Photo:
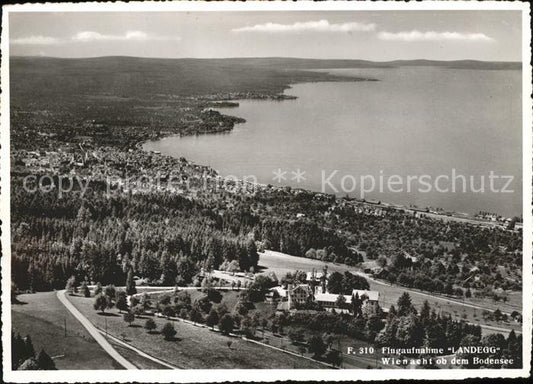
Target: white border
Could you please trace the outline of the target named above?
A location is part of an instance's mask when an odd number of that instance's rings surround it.
[[[532,88],[530,43],[531,39],[529,4],[520,2],[467,2],[463,1],[451,2],[428,1],[424,2],[335,2],[227,2],[209,2],[131,3],[31,4],[3,6],[1,49],[2,53],[1,72],[2,95],[1,99],[0,160],[0,182],[1,190],[0,211],[2,222],[2,256],[1,260],[2,274],[2,334],[3,354],[3,380],[11,382],[54,382],[58,381],[121,382],[198,382],[303,380],[315,381],[411,379],[454,380],[479,377],[496,378],[526,377],[530,375],[532,316],[532,210],[531,200],[532,192],[532,133],[531,98]],[[524,369],[444,370],[394,370],[390,369],[374,370],[355,369],[333,370],[207,370],[157,371],[151,370],[129,371],[11,371],[9,350],[11,329],[10,286],[9,276],[11,247],[10,240],[10,164],[9,145],[10,141],[9,96],[9,14],[13,12],[118,12],[219,11],[338,11],[347,10],[358,11],[395,10],[515,10],[522,11],[523,139],[523,216],[524,220],[523,245],[523,333]]]

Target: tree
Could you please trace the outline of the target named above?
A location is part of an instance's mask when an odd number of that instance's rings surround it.
[[[362,315],[362,306],[363,302],[362,298],[359,297],[359,293],[357,291],[354,296],[354,294],[352,294],[352,299],[351,297],[352,303],[353,313],[355,317],[363,316]]]
[[[334,366],[340,366],[342,362],[342,354],[337,350],[329,350],[325,357],[326,362]]]
[[[206,319],[206,324],[214,329],[214,326],[218,324],[219,320],[219,317],[217,312],[215,309],[211,309]]]
[[[142,316],[145,314],[145,310],[142,304],[139,304],[131,308],[131,312],[136,316],[140,318]]]
[[[179,317],[183,319],[187,319],[188,317],[188,312],[186,308],[182,308],[179,313]]]
[[[218,326],[222,333],[226,334],[226,335],[232,332],[234,327],[234,322],[233,317],[229,314],[225,314],[220,318]]]
[[[108,300],[111,305],[112,303],[113,305],[113,300],[115,299],[116,295],[116,289],[114,285],[112,284],[110,284],[106,286],[104,290],[104,293]],[[110,307],[111,309],[112,305]]]
[[[57,369],[54,362],[50,356],[43,350],[42,348],[37,357],[37,361],[38,369],[41,370],[55,370]]]
[[[103,292],[102,286],[100,282],[99,281],[96,285],[96,286],[94,294],[96,296]]]
[[[397,303],[398,309],[398,315],[400,316],[404,316],[410,313],[411,313],[412,308],[412,304],[410,296],[408,292],[404,292],[399,298]]]
[[[293,344],[295,344],[303,341],[304,339],[304,335],[303,330],[293,330],[291,329],[288,334],[289,338]]]
[[[141,296],[140,305],[142,305],[142,306],[145,311],[151,308],[152,303],[149,297],[145,291]]]
[[[398,325],[398,320],[394,319],[390,319],[386,327],[381,330],[375,338],[375,344],[378,346],[386,346],[393,347],[397,345],[396,334],[397,329]]]
[[[346,299],[344,295],[343,294],[339,294],[337,297],[336,301],[335,303],[337,308],[342,309],[346,308]]]
[[[11,348],[12,358],[12,370],[16,370],[19,366],[26,358],[26,354],[24,341],[20,335],[20,334],[12,332]]]
[[[163,335],[165,340],[172,340],[175,336],[177,333],[172,323],[168,322],[163,326],[163,327],[161,330],[161,334]]]
[[[172,261],[169,255],[165,251],[161,258],[161,264],[160,264],[162,272],[161,277],[161,284],[165,286],[174,285],[178,274],[176,262]]]
[[[154,320],[150,318],[146,320],[144,327],[148,332],[148,333],[152,333],[157,327],[157,326]]]
[[[226,313],[229,313],[229,311],[225,303],[218,304],[215,308],[218,314],[219,318],[219,319],[223,317]]]
[[[27,335],[24,340],[25,348],[25,357],[29,358],[30,357],[34,357],[35,355],[35,351],[32,342],[31,337],[28,335]]]
[[[38,370],[39,368],[39,366],[36,359],[34,358],[30,358],[26,360],[19,366],[18,370]]]
[[[329,276],[327,284],[328,290],[329,292],[334,294],[338,294],[342,293],[343,289],[343,275],[338,272],[334,272]]]
[[[84,297],[89,298],[91,295],[90,290],[88,286],[86,281],[84,281],[81,283],[80,290],[84,296]]]
[[[193,307],[190,311],[189,310],[188,316],[190,320],[196,323],[200,323],[203,321],[203,317],[200,311]]]
[[[387,258],[383,256],[379,256],[376,262],[377,262],[378,266],[382,268],[385,268],[387,264]]]
[[[207,292],[207,290],[211,289],[212,285],[212,280],[206,276],[205,276],[201,282],[201,287],[203,292]]]
[[[313,353],[313,358],[317,359],[321,357],[326,351],[327,346],[326,345],[321,337],[317,335],[313,335],[309,341],[309,352]]]
[[[131,326],[135,319],[135,315],[134,314],[130,312],[125,312],[123,316],[124,321],[128,323],[128,326]]]
[[[241,300],[239,300],[235,306],[233,312],[242,316],[243,316],[247,315],[248,311],[248,307],[246,303]]]
[[[426,299],[423,304],[422,308],[420,312],[420,319],[423,324],[424,324],[428,321],[429,321],[431,313],[431,308],[428,301]]]
[[[433,348],[437,348],[442,347],[447,344],[446,335],[445,331],[441,325],[437,323],[431,323],[425,325],[425,338],[424,343],[426,347]]]
[[[200,310],[204,313],[209,313],[212,307],[212,304],[209,299],[208,296],[204,296],[201,298],[196,300],[195,303],[194,307]]]
[[[332,349],[331,348],[333,344],[337,339],[335,336],[329,333],[325,333],[322,338],[324,341],[328,349]]]
[[[107,297],[101,293],[95,297],[95,301],[93,305],[94,309],[96,310],[100,310],[102,314],[105,313],[106,308],[111,308],[109,301]]]
[[[460,342],[459,347],[469,347],[480,346],[480,338],[471,334],[467,334],[469,335],[464,336]],[[471,353],[458,353],[458,358],[463,359],[467,363],[462,365],[463,368],[479,368],[479,364],[473,364],[473,357],[477,356],[477,354]]]
[[[127,274],[126,283],[126,294],[130,296],[137,293],[135,282],[133,278],[133,269],[134,268],[130,267]]]
[[[175,315],[175,311],[173,307],[170,305],[164,305],[161,311],[161,312],[167,319]]]
[[[407,347],[418,347],[422,345],[424,334],[424,330],[419,321],[417,317],[412,314],[410,315],[401,317],[399,321],[398,326],[396,333],[396,339],[400,345]]]
[[[220,303],[222,299],[222,294],[218,291],[212,288],[209,288],[206,293],[209,300],[214,303]]]
[[[127,301],[126,292],[119,290],[121,291],[117,291],[116,296],[116,304],[117,310],[118,308],[120,312],[129,310],[128,309],[128,306]]]
[[[247,247],[246,245],[248,259],[250,263],[250,266],[254,268],[254,269],[257,268],[259,257],[259,256],[255,242],[253,239],[250,239],[247,244]]]
[[[504,357],[506,357],[513,360],[513,363],[509,366],[513,368],[518,368],[522,367],[522,337],[517,337],[513,329],[510,331],[507,341],[507,347],[504,353]]]
[[[75,277],[73,276],[71,276],[67,281],[65,289],[69,295],[73,295],[75,293],[76,289],[75,282],[76,284]]]
[[[371,334],[372,334],[372,338],[379,332],[384,328],[384,324],[380,316],[378,315],[370,315],[367,320],[366,327]]]
[[[241,330],[247,338],[250,338],[254,336],[255,332],[255,330],[252,323],[252,319],[248,316],[246,316],[241,320],[240,327]]]
[[[369,290],[369,283],[365,278],[361,276],[355,275],[347,271],[344,274],[342,282],[342,292],[347,295],[352,293],[353,289],[364,290]]]
[[[133,307],[139,304],[140,303],[140,299],[136,296],[131,296],[130,299],[130,306]]]

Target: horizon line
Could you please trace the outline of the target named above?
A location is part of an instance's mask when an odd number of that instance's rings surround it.
[[[76,60],[108,58],[126,58],[143,59],[166,60],[225,60],[248,59],[283,59],[306,60],[315,60],[344,61],[362,61],[376,63],[387,63],[401,61],[421,61],[444,62],[471,61],[489,63],[523,63],[523,61],[511,60],[483,60],[470,58],[454,59],[447,59],[411,58],[384,60],[379,60],[347,58],[318,58],[287,56],[239,56],[217,57],[163,57],[143,56],[121,55],[111,55],[93,56],[73,57],[51,56],[29,55],[10,55],[8,59],[17,58],[28,58],[51,59]]]

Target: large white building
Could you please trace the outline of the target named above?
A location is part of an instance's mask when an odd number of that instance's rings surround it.
[[[306,273],[306,283],[294,285],[288,284],[287,289],[280,287],[272,288],[266,296],[266,301],[272,303],[279,302],[278,310],[294,310],[308,303],[314,302],[318,304],[323,308],[329,311],[334,309],[338,312],[354,312],[356,315],[377,313],[379,309],[379,292],[367,290],[353,290],[351,295],[342,295],[330,293],[327,286],[327,279],[330,275],[327,271],[326,266],[321,273],[314,270]],[[344,299],[339,299],[340,295]]]

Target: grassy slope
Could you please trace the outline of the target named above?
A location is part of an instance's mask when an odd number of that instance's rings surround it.
[[[121,354],[121,355],[140,369],[169,369],[168,367],[161,365],[138,354],[134,351],[124,346],[117,343],[111,339],[109,339],[110,344],[114,347],[117,352]]]
[[[110,315],[103,317],[92,308],[94,298],[69,297],[73,303],[93,324],[103,329],[107,318],[107,331],[117,337],[124,339],[132,345],[158,358],[181,368],[198,369],[223,369],[240,368],[244,369],[263,368],[321,368],[322,366],[309,361],[235,338],[229,338],[204,328],[181,322],[174,322],[175,327],[178,332],[176,341],[165,341],[160,334],[148,334],[142,327],[146,319],[136,319],[133,327],[128,327],[116,310],[111,310]],[[164,325],[165,319],[154,318],[159,329]],[[228,340],[232,341],[231,350],[227,345]]]
[[[267,273],[273,270],[280,279],[287,272],[296,270],[311,271],[313,268],[321,271],[324,265],[327,264],[329,271],[337,271],[343,273],[346,271],[356,272],[355,268],[342,264],[326,263],[321,261],[286,255],[276,252],[268,251],[260,255],[259,266],[266,268],[262,271]],[[513,322],[509,324],[490,322],[485,322],[482,317],[482,310],[467,307],[449,300],[443,296],[435,296],[429,297],[424,294],[410,291],[412,301],[415,306],[420,307],[426,299],[438,313],[445,314],[449,314],[459,318],[463,316],[463,311],[467,316],[466,320],[470,321],[477,324],[484,324],[504,328],[509,328],[517,330],[521,329],[521,325]],[[405,289],[401,286],[378,283],[368,280],[371,290],[375,290],[380,292],[380,304],[388,308],[391,305],[396,305],[398,299]],[[511,311],[516,307],[519,312],[521,309],[521,297],[518,292],[516,295],[511,295],[509,303],[494,303],[489,300],[473,299],[465,302],[486,307],[494,310],[498,308],[503,311]]]
[[[18,332],[23,336],[30,334],[36,353],[43,347],[50,356],[65,355],[54,359],[57,369],[122,369],[92,338],[85,329],[66,309],[58,300],[55,292],[40,293],[19,295],[18,299],[26,304],[12,305],[12,326],[14,331]],[[64,336],[64,324],[65,318],[67,325],[67,337]]]

